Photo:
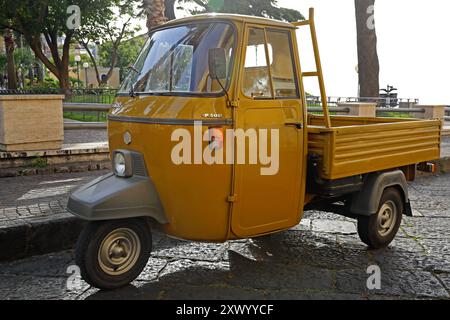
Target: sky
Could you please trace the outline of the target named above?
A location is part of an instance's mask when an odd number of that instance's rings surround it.
[[[450,105],[450,23],[448,19],[450,4],[448,0],[375,0],[375,23],[378,40],[378,52],[380,63],[380,87],[386,87],[389,83],[399,89],[399,97],[408,98],[419,98],[421,104],[443,104]],[[357,95],[358,84],[356,68],[357,63],[356,30],[354,11],[354,0],[279,0],[279,5],[295,9],[307,15],[309,7],[314,7],[316,12],[316,24],[327,92],[328,96],[353,96]],[[301,35],[298,40],[302,42]]]
[[[380,87],[385,87],[389,84],[397,87],[400,98],[419,98],[421,104],[441,104],[450,105],[450,23],[448,19],[450,4],[449,0],[375,0],[375,22],[378,40],[378,52],[380,63]],[[316,25],[326,87],[328,96],[336,96],[353,97],[358,95],[356,32],[354,0],[277,0],[280,6],[295,9],[307,16],[309,7],[314,7],[316,12]],[[309,46],[310,39],[304,36],[308,33],[299,31],[298,35],[303,71],[313,71],[312,50]],[[306,90],[311,93],[318,94],[318,87],[307,81]],[[177,17],[187,16],[186,12],[178,9]]]

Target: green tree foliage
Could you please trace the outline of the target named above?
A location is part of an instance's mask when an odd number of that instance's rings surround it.
[[[117,61],[116,66],[122,70],[121,75],[121,81],[125,76],[125,70],[131,65],[135,62],[139,53],[145,42],[145,36],[140,36],[122,42],[118,47],[117,54]],[[112,60],[113,44],[112,42],[106,42],[100,46],[100,63],[103,65],[109,65]]]
[[[70,45],[94,32],[96,37],[104,35],[102,26],[112,25],[112,18],[119,16],[117,8],[125,10],[128,3],[124,4],[125,0],[22,0],[18,1],[6,0],[0,0],[0,27],[11,29],[23,35],[36,56],[58,79],[61,88],[70,88],[69,69]],[[79,6],[81,14],[81,27],[77,29],[69,22],[73,16],[73,12],[68,12],[68,8],[74,5]],[[46,52],[42,38],[49,49],[49,53]],[[63,39],[62,44],[57,41]]]
[[[73,4],[78,5],[87,18],[91,12],[100,11],[98,4],[99,1],[77,0],[24,0],[18,1],[4,0],[0,0],[0,26],[9,28],[23,35],[35,54],[58,79],[62,88],[66,88],[70,87],[68,75],[69,51],[72,40],[76,31],[67,27],[67,21],[69,17],[66,9]],[[41,40],[41,34],[45,39],[46,43],[50,50],[51,54],[47,56]],[[58,37],[65,36],[62,51],[58,50]]]
[[[264,17],[291,22],[296,21],[304,20],[303,14],[295,10],[278,6],[278,2],[275,0],[179,0],[178,6],[179,5],[190,3],[196,4],[197,8],[190,10],[192,14],[207,13],[213,12],[222,13],[231,13],[256,16]],[[173,3],[173,0],[168,2]],[[170,4],[167,3],[166,6]]]
[[[29,68],[34,66],[36,62],[36,61],[35,57],[31,51],[29,47],[24,47],[22,48],[16,48],[14,54],[16,68],[22,67],[25,68]]]
[[[132,20],[138,19],[141,3],[142,0],[109,0],[113,5],[105,9],[102,15],[102,19],[92,21],[83,25],[77,34],[76,37],[79,42],[86,50],[91,59],[91,63],[94,67],[96,74],[98,85],[105,85],[112,74],[115,67],[120,66],[121,54],[119,51],[121,44],[125,39],[133,37],[140,29],[139,25]],[[94,43],[98,44],[102,42],[108,49],[107,59],[101,59],[101,64],[109,69],[105,77],[101,80],[97,61],[94,56],[90,44]]]

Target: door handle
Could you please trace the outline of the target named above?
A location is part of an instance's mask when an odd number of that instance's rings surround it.
[[[295,128],[299,130],[303,129],[303,124],[301,123],[287,123],[284,125],[288,126],[292,126],[297,127]]]

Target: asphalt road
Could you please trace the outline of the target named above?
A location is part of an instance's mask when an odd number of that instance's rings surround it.
[[[320,212],[307,213],[301,225],[281,233],[252,240],[232,241],[221,244],[195,243],[170,239],[160,234],[154,234],[154,249],[146,269],[133,284],[125,288],[109,292],[103,292],[90,287],[73,273],[73,251],[63,252],[0,264],[0,299],[450,299],[450,174],[437,177],[428,176],[420,178],[411,185],[410,192],[415,217],[405,218],[398,236],[389,248],[377,251],[370,251],[358,240],[354,220]],[[378,266],[381,272],[381,289],[369,289],[366,284],[370,275],[367,271],[369,266]]]

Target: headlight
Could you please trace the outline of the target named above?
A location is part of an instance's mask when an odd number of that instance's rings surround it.
[[[112,167],[114,172],[116,176],[125,178],[130,177],[134,175],[145,175],[145,167],[142,154],[133,151],[121,149],[113,150],[112,157]],[[134,167],[137,162],[136,173]],[[142,159],[141,161],[135,161],[140,159]]]
[[[127,169],[125,156],[122,153],[118,152],[114,154],[113,163],[113,168],[116,175],[121,177],[125,177]]]

